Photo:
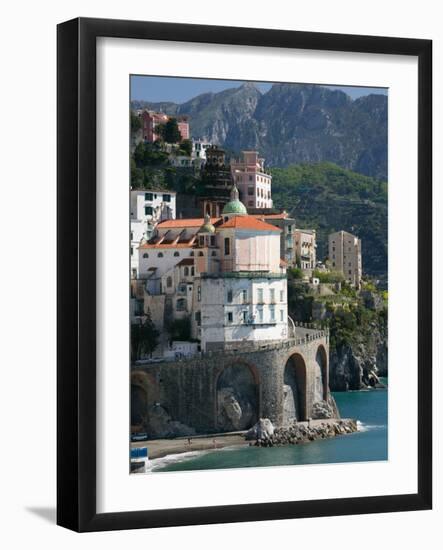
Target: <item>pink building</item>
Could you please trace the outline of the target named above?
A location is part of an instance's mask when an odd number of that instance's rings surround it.
[[[176,118],[179,131],[182,139],[189,139],[189,134],[190,136],[188,118],[184,116],[171,117],[163,113],[159,113],[152,111],[142,111],[141,118],[144,142],[154,142],[161,137],[156,132],[156,127],[159,125],[164,124],[171,118]]]
[[[240,194],[240,198],[247,208],[272,208],[273,203],[271,197],[271,186],[272,176],[265,171],[264,164],[264,159],[259,157],[257,151],[242,151],[242,158],[231,162],[231,166],[232,176]]]

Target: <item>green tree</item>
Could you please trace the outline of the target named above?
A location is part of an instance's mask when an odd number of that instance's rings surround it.
[[[158,344],[159,333],[156,328],[150,317],[148,316],[143,323],[135,324],[131,324],[131,357],[132,361],[139,359],[143,356],[152,354]]]
[[[180,143],[180,149],[185,155],[190,156],[191,156],[192,152],[192,141],[188,139],[184,140]]]
[[[163,138],[165,142],[170,143],[181,143],[181,134],[179,130],[177,121],[175,118],[171,118],[164,124]]]
[[[134,133],[140,130],[141,128],[141,123],[140,118],[131,111],[131,131]]]
[[[292,279],[296,279],[298,280],[303,279],[303,273],[301,269],[302,268],[296,267],[294,268],[289,268],[288,271],[288,278]]]
[[[170,335],[171,340],[188,341],[191,339],[191,322],[189,317],[187,317],[182,319],[178,319],[171,322],[168,327],[168,331]]]

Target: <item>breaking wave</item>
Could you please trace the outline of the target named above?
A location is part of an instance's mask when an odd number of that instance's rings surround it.
[[[357,420],[357,431],[360,432],[365,432],[369,431],[385,429],[387,427],[384,425],[374,425],[362,423],[361,421]]]

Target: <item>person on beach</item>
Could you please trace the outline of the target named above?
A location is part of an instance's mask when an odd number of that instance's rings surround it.
[[[217,440],[213,439],[213,445],[214,449],[215,449],[217,445],[216,446],[216,441]]]
[[[188,438],[188,444],[190,447],[191,443],[191,438]]]

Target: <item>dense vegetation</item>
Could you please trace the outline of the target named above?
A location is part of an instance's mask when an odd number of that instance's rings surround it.
[[[199,175],[194,168],[181,168],[172,166],[169,162],[170,154],[164,150],[163,146],[160,142],[152,143],[139,142],[135,148],[131,156],[131,188],[137,189],[173,190],[185,194],[190,193],[194,191],[199,180]],[[175,154],[188,154],[189,148],[189,144],[188,140],[184,140],[175,149]]]
[[[285,168],[272,168],[273,181],[272,195],[275,207],[287,210],[295,218],[297,227],[317,229],[317,255],[320,260],[327,256],[327,237],[329,233],[342,229],[353,233],[362,239],[363,272],[385,278],[387,273],[387,184],[371,178],[339,167],[331,163],[291,165]]]
[[[359,342],[364,342],[370,339],[372,331],[376,328],[384,333],[387,331],[387,291],[377,291],[375,286],[369,282],[363,285],[364,290],[369,290],[380,299],[380,306],[376,309],[367,307],[361,294],[345,283],[341,283],[341,289],[332,291],[330,295],[320,296],[307,286],[296,279],[289,277],[288,282],[288,313],[294,320],[302,322],[309,322],[313,320],[312,312],[316,303],[324,304],[326,311],[326,317],[319,323],[325,328],[330,328],[330,348],[332,352],[343,346],[351,346]]]
[[[154,351],[158,344],[159,333],[155,327],[150,317],[146,317],[143,323],[131,324],[131,360],[134,361],[149,355]]]

